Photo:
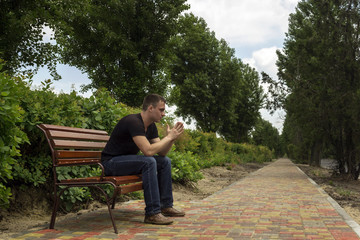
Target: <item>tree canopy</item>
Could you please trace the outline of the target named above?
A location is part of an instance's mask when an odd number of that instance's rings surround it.
[[[174,58],[172,62],[170,71],[173,88],[171,93],[172,101],[177,107],[177,114],[187,119],[195,119],[197,127],[204,131],[211,132],[217,132],[230,141],[239,142],[247,139],[249,131],[254,124],[259,115],[259,111],[262,100],[262,90],[259,84],[259,76],[255,70],[238,59],[234,55],[234,50],[229,47],[225,40],[217,40],[214,33],[209,30],[205,21],[191,14],[185,14],[180,20],[179,25],[180,27],[179,34],[173,38],[174,50]]]
[[[169,82],[164,73],[165,60],[168,53],[168,44],[169,38],[177,33],[177,20],[180,13],[188,8],[184,0],[159,1],[145,0],[115,0],[111,1],[107,0],[96,1],[90,0],[65,1],[56,6],[57,14],[63,21],[55,29],[55,35],[57,42],[61,45],[64,62],[78,68],[87,73],[92,82],[88,87],[98,88],[105,87],[120,101],[132,106],[140,106],[145,95],[152,92],[165,95]]]
[[[286,110],[288,122],[291,126],[285,131],[298,131],[298,134],[293,133],[288,136],[301,136],[301,143],[296,145],[302,149],[301,145],[308,149],[308,157],[311,164],[319,164],[320,157],[325,153],[339,160],[339,171],[345,173],[348,168],[348,174],[357,179],[358,174],[359,154],[360,147],[359,130],[360,111],[358,104],[360,99],[359,62],[359,29],[360,12],[358,1],[348,0],[337,1],[333,0],[304,0],[298,3],[295,13],[290,15],[289,22],[289,28],[282,51],[278,51],[278,74],[281,84],[286,86],[288,94],[282,103]]]
[[[278,131],[270,122],[260,118],[256,123],[254,129],[251,133],[252,137],[252,141],[255,145],[259,145],[266,146],[275,153],[275,156],[280,156],[283,152],[282,148],[281,147],[281,141],[280,136]]]
[[[60,77],[56,74],[56,65],[57,59],[56,48],[57,47],[48,42],[43,42],[43,28],[51,23],[50,18],[51,14],[50,6],[46,0],[31,1],[23,0],[14,1],[12,0],[1,0],[0,17],[1,26],[0,31],[0,59],[4,60],[6,64],[1,71],[6,71],[11,74],[22,71],[33,73],[37,71],[39,67],[47,65],[54,78],[57,79]]]

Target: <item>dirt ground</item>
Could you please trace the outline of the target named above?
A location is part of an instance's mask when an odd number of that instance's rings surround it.
[[[299,168],[305,173],[313,180],[347,212],[353,219],[355,221],[360,225],[360,184],[359,180],[349,180],[342,177],[336,174],[331,170],[305,165],[298,165]]]
[[[195,184],[185,186],[178,184],[173,184],[174,201],[189,200],[200,200],[218,191],[236,181],[261,168],[267,164],[248,163],[233,166],[215,167],[202,170],[204,178]],[[326,191],[332,198],[336,200],[357,223],[360,223],[360,186],[358,181],[346,181],[337,177],[332,176],[331,171],[319,168],[310,167],[306,165],[298,165],[303,171]],[[24,206],[17,211],[13,212],[0,212],[0,239],[6,239],[13,234],[19,231],[29,230],[34,231],[42,229],[48,226],[51,214],[50,206],[43,204],[38,204],[39,200],[33,196],[26,200],[30,206]],[[67,218],[105,207],[105,205],[95,202],[88,206],[88,208],[77,213],[69,213],[65,215],[58,214],[57,222]],[[43,200],[45,196],[40,196]]]

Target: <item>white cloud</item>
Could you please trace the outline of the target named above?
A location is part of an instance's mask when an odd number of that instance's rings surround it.
[[[276,65],[277,57],[276,50],[278,50],[278,48],[274,46],[273,47],[267,48],[263,48],[259,50],[253,52],[251,58],[247,58],[243,59],[243,62],[248,63],[251,67],[255,68],[258,72],[262,72],[263,71],[273,78],[276,79],[277,73],[277,69]]]
[[[191,7],[190,11],[196,15],[205,19],[210,29],[215,32],[218,38],[223,38],[228,41],[231,45],[236,46],[245,44],[248,45],[252,45],[263,44],[269,41],[273,41],[277,39],[281,36],[281,40],[287,30],[289,13],[293,11],[298,1],[292,0],[240,0],[187,0]]]

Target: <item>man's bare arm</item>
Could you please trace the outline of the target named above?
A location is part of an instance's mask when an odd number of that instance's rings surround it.
[[[169,151],[170,151],[172,146],[175,141],[174,139],[173,141],[172,141],[168,144],[159,152],[157,153],[161,156],[166,156]],[[160,138],[157,138],[150,140],[151,145],[152,144],[160,141]]]
[[[142,153],[147,156],[152,156],[160,152],[161,152],[162,149],[172,141],[170,138],[166,137],[159,141],[155,143],[151,144],[145,136],[134,136],[133,139],[135,143],[139,148]]]
[[[137,136],[133,137],[133,139],[135,143],[139,148],[142,153],[147,156],[152,156],[156,154],[160,154],[158,155],[165,156],[169,151],[174,141],[183,133],[184,129],[183,124],[181,123],[177,123],[174,128],[170,129],[169,127],[167,136],[160,140],[159,138],[152,139],[150,143],[145,136]]]

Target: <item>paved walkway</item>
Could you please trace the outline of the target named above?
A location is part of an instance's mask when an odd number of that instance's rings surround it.
[[[114,211],[119,234],[113,233],[113,228],[106,209],[92,212],[66,221],[57,222],[55,226],[57,230],[46,229],[34,232],[15,234],[12,239],[68,239],[77,240],[134,239],[138,240],[151,239],[217,239],[327,239],[359,239],[359,226],[323,191],[319,187],[309,180],[305,174],[287,159],[281,159],[253,173],[247,177],[203,200],[195,201],[176,202],[176,206],[186,211],[187,215],[183,218],[174,218],[174,225],[164,226],[147,225],[143,223],[144,206],[143,201],[133,201],[123,204],[118,204],[116,210]]]

